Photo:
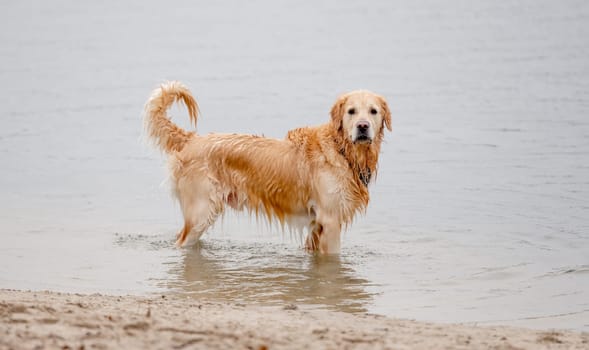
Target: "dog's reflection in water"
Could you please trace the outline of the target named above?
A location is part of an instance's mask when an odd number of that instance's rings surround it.
[[[182,251],[183,258],[169,270],[170,275],[165,285],[173,291],[206,300],[245,303],[253,302],[263,304],[275,305],[285,304],[306,305],[346,312],[365,312],[372,295],[365,290],[370,282],[355,276],[355,272],[343,258],[338,256],[311,254],[301,251],[290,251],[286,253],[275,245],[262,245],[236,246],[226,242],[207,241]]]

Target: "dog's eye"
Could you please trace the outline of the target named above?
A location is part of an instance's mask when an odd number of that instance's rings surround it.
[[[355,108],[351,108],[348,110],[348,114],[353,115],[354,115],[356,111]]]
[[[372,115],[376,115],[377,114],[377,110],[375,108],[371,108],[370,112]]]

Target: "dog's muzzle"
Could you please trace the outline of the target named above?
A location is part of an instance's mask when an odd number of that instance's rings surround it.
[[[372,142],[372,138],[370,124],[369,122],[361,121],[356,124],[355,135],[355,136],[353,140],[354,143],[370,143]]]

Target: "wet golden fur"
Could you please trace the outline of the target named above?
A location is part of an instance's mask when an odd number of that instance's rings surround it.
[[[306,227],[309,231],[306,242],[306,248],[326,253],[337,253],[340,249],[340,234],[343,227],[351,223],[355,214],[366,209],[369,198],[367,186],[376,173],[379,153],[385,127],[391,131],[391,116],[386,101],[380,96],[367,91],[356,91],[340,96],[331,110],[331,121],[319,126],[299,128],[289,131],[285,140],[273,139],[249,135],[229,134],[200,135],[180,128],[169,119],[166,111],[175,101],[182,101],[187,107],[190,119],[195,126],[199,107],[188,89],[179,82],[169,82],[154,91],[146,104],[145,119],[148,136],[169,155],[170,176],[174,193],[182,209],[185,223],[177,238],[177,244],[182,246],[196,241],[227,207],[239,210],[246,210],[283,224]]]

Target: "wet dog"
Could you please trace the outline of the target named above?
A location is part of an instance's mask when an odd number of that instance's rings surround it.
[[[379,154],[385,128],[391,131],[391,117],[389,107],[383,97],[368,91],[354,91],[340,96],[331,109],[331,119],[323,125],[292,129],[283,140],[240,134],[217,134],[201,135],[182,129],[171,121],[166,111],[176,100],[186,104],[191,122],[196,126],[198,106],[190,91],[179,82],[167,82],[153,92],[145,107],[145,122],[148,135],[169,157],[169,169],[173,192],[179,201],[185,224],[177,236],[177,245],[183,246],[195,243],[227,207],[237,210],[247,210],[257,216],[262,215],[270,221],[276,220],[282,225],[307,228],[306,249],[325,253],[338,253],[340,249],[340,235],[343,228],[351,223],[356,213],[364,211],[369,201],[368,185],[376,174]]]

